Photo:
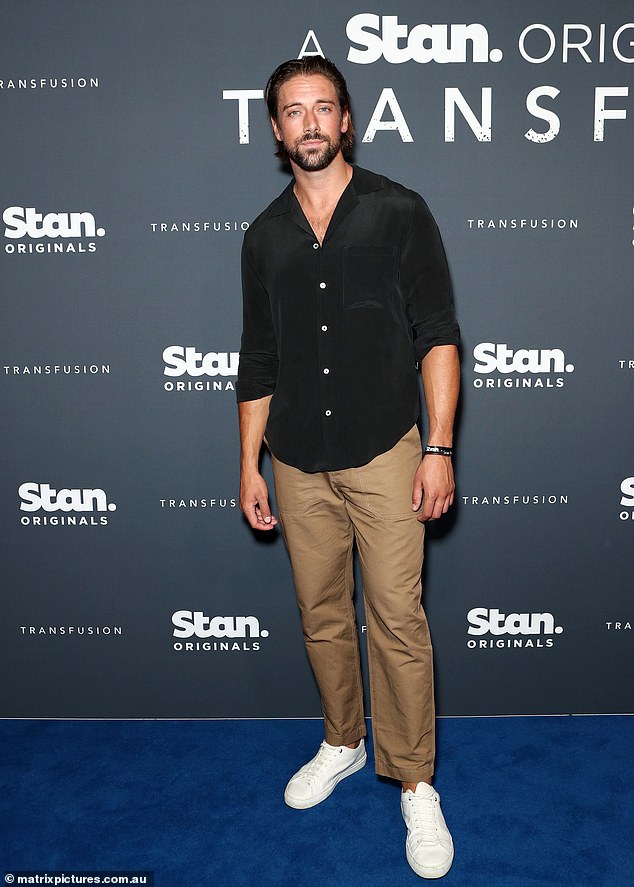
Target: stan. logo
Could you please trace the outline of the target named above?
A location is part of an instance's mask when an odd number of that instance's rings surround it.
[[[623,509],[630,509],[620,511],[620,520],[634,520],[634,477],[627,477],[622,481],[620,489],[622,496],[621,494],[620,504]]]
[[[186,374],[195,377],[204,375],[213,376],[237,376],[239,353],[215,352],[208,352],[204,354],[193,347],[176,346],[167,346],[163,353],[165,364],[164,375],[176,377]]]
[[[201,638],[224,638],[267,637],[269,633],[266,629],[261,631],[259,621],[255,616],[220,616],[208,617],[201,611],[180,610],[174,613],[172,619],[175,628],[173,633],[175,637],[185,638],[195,636]]]
[[[259,642],[252,639],[269,637],[268,629],[261,629],[259,621],[255,616],[206,616],[203,611],[179,610],[172,614],[173,636],[180,639],[197,638],[203,640],[183,643],[179,640],[172,645],[175,651],[233,651],[257,651],[261,648]]]
[[[20,485],[18,492],[21,500],[20,511],[24,513],[21,518],[21,524],[26,525],[106,525],[108,520],[107,513],[116,511],[116,503],[108,501],[107,493],[101,488],[72,489],[66,488],[58,490],[45,483],[26,482]]]
[[[475,607],[468,612],[467,619],[469,625],[467,633],[472,636],[480,636],[479,642],[471,638],[466,642],[469,649],[481,648],[506,648],[553,647],[553,635],[563,634],[563,627],[556,625],[553,613],[514,613],[506,614],[495,608]],[[485,635],[493,636],[485,639]]]
[[[3,211],[4,235],[9,241],[5,246],[5,252],[10,253],[76,252],[81,253],[97,251],[94,238],[105,236],[106,232],[103,227],[98,227],[94,215],[89,212],[51,212],[43,214],[33,207],[10,206]],[[85,246],[83,240],[91,241]]]
[[[521,348],[515,351],[505,343],[481,342],[472,349],[475,360],[474,371],[478,376],[498,374],[498,378],[483,379],[478,377],[474,378],[474,387],[479,388],[509,387],[522,388],[528,387],[545,388],[559,388],[564,386],[563,374],[573,373],[575,366],[567,361],[564,351],[558,348],[550,349],[529,349]]]
[[[399,64],[410,61],[423,64],[434,62],[442,64],[451,63],[465,63],[471,61],[476,63],[499,62],[504,55],[500,49],[489,50],[489,36],[486,27],[481,24],[418,24],[411,28],[406,24],[399,23],[398,16],[390,15],[379,16],[373,13],[358,13],[347,22],[346,32],[348,39],[355,45],[349,49],[347,60],[356,64],[371,64],[383,57],[389,64]]]
[[[212,351],[204,353],[193,346],[172,345],[165,348],[163,352],[164,368],[164,375],[175,378],[184,376],[188,377],[188,381],[166,381],[163,386],[165,391],[204,391],[219,391],[234,390],[234,383],[227,377],[236,377],[238,372],[239,352],[216,352]],[[211,378],[220,376],[224,379]],[[207,377],[204,381],[201,377]]]

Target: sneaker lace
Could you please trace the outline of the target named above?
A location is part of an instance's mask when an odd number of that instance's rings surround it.
[[[320,771],[326,766],[332,764],[339,753],[338,749],[327,746],[323,741],[316,756],[310,763],[303,776],[309,779],[318,777]]]
[[[435,844],[438,839],[435,819],[434,814],[434,798],[418,798],[412,795],[408,799],[410,806],[410,828],[413,833],[412,837],[415,844],[418,845],[422,843],[431,844]]]

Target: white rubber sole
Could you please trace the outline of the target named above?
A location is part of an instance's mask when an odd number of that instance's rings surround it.
[[[441,866],[429,867],[423,866],[416,862],[410,853],[408,846],[406,844],[406,854],[407,862],[415,873],[420,877],[427,879],[435,879],[443,877],[448,873],[452,865],[454,857],[454,851],[452,847],[451,856],[447,862]]]
[[[317,805],[329,797],[341,780],[353,774],[363,768],[367,761],[367,754],[365,751],[363,757],[351,765],[345,770],[338,774],[330,785],[320,793],[308,799],[295,799],[290,795],[289,790],[290,782],[284,793],[284,800],[287,805],[294,809],[308,809]]]

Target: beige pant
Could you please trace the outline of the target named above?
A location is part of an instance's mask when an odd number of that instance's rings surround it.
[[[365,734],[358,638],[353,603],[352,549],[356,540],[362,573],[366,616],[375,765],[376,773],[411,783],[432,777],[434,760],[434,712],[432,651],[427,622],[421,603],[421,580],[424,528],[411,508],[412,482],[421,457],[420,437],[415,426],[390,450],[360,468],[308,474],[272,458],[278,511],[291,560],[306,647],[321,696],[327,742],[337,745],[350,744]]]

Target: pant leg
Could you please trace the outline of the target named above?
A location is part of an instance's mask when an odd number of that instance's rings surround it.
[[[272,458],[278,513],[289,552],[307,652],[321,696],[326,741],[334,745],[349,744],[366,734],[357,629],[353,601],[353,571],[352,566],[353,528],[347,513],[344,497],[333,489],[327,473],[308,474]]]
[[[418,521],[411,507],[412,482],[421,458],[420,437],[415,427],[393,449],[360,468],[351,470],[345,493],[358,547],[363,580],[366,616],[375,764],[378,774],[414,783],[433,775],[435,749],[435,723],[432,648],[426,617],[421,603],[424,526]]]

